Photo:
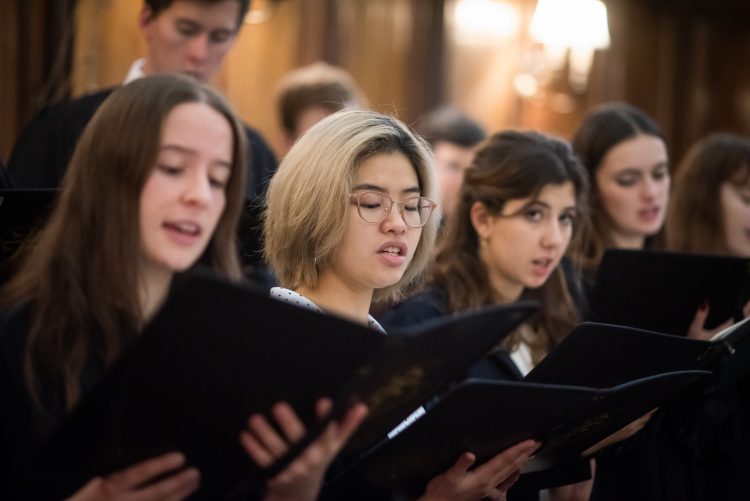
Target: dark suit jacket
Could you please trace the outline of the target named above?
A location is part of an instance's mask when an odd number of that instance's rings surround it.
[[[8,169],[14,188],[55,188],[59,185],[75,146],[83,130],[97,109],[116,88],[110,88],[45,108],[25,127],[17,141],[9,162]],[[246,188],[247,198],[254,199],[264,194],[268,183],[277,166],[276,159],[266,143],[257,131],[245,125],[248,144],[249,173]]]

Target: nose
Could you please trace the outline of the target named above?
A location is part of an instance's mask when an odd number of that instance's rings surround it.
[[[558,220],[549,224],[542,235],[542,246],[546,248],[555,248],[560,246],[565,242],[564,230]]]
[[[200,63],[206,60],[208,56],[210,42],[207,33],[202,33],[191,38],[188,43],[187,52],[189,59],[193,62]]]
[[[186,178],[186,180],[183,192],[183,202],[189,205],[200,206],[204,206],[208,204],[211,196],[211,186],[209,178],[202,169],[195,169],[192,175]]]
[[[397,202],[394,202],[385,218],[381,223],[381,228],[386,232],[390,232],[398,234],[404,233],[408,228],[402,215],[401,208]]]
[[[655,198],[659,190],[659,182],[647,176],[643,181],[641,188],[641,195],[643,199],[647,200],[651,200]]]

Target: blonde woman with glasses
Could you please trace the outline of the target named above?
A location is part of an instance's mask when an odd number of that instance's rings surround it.
[[[383,332],[382,328],[369,314],[371,302],[399,299],[407,286],[421,277],[432,253],[439,222],[433,159],[424,142],[396,119],[373,112],[347,109],[330,116],[309,130],[294,146],[284,160],[269,186],[265,226],[265,250],[267,258],[283,287],[272,289],[274,297],[314,310],[343,317]],[[451,468],[427,483],[422,499],[505,499],[505,493],[518,476],[519,469],[538,446],[534,441],[526,441],[508,449],[481,466],[470,470],[475,460],[472,453],[463,453]]]

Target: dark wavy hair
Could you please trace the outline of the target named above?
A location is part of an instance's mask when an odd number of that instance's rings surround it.
[[[448,223],[447,232],[437,256],[432,276],[433,282],[447,292],[450,310],[454,312],[479,308],[494,303],[495,298],[486,268],[479,255],[480,240],[471,222],[471,206],[480,201],[493,216],[500,214],[506,201],[537,196],[547,186],[573,182],[578,211],[584,211],[586,205],[587,181],[585,172],[566,142],[533,132],[507,131],[494,134],[480,145],[472,164],[465,173],[456,214]],[[541,359],[579,320],[579,314],[574,304],[562,270],[559,265],[543,286],[534,290],[526,289],[522,296],[542,301],[542,310],[529,321],[536,337],[530,343],[535,361]],[[513,345],[521,341],[516,334],[508,343]]]

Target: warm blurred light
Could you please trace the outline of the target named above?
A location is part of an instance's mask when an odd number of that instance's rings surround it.
[[[521,96],[529,98],[535,96],[538,91],[538,84],[537,79],[532,75],[527,73],[523,73],[516,76],[513,82],[516,92]]]
[[[249,24],[262,24],[268,22],[273,16],[277,8],[277,4],[279,0],[254,0],[250,3],[250,7],[244,19],[244,23]]]
[[[539,0],[531,21],[530,32],[532,38],[546,45],[581,48],[602,49],[609,47],[610,40],[608,27],[606,6],[599,0]]]
[[[468,44],[493,42],[500,38],[510,37],[518,31],[519,17],[517,10],[511,5],[503,1],[491,0],[456,0],[453,11],[453,21],[455,26],[456,42]]]
[[[569,83],[574,92],[581,93],[586,90],[589,73],[595,50],[608,48],[610,43],[606,6],[599,0],[538,0],[530,25],[530,34],[533,39],[543,44],[547,61],[551,68],[560,69],[564,66],[569,48]]]

